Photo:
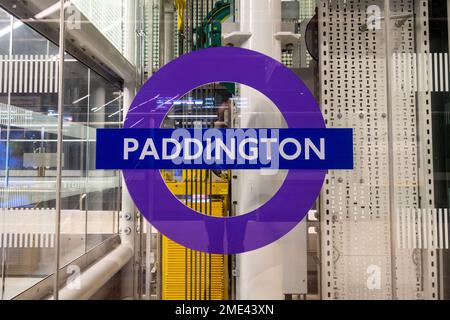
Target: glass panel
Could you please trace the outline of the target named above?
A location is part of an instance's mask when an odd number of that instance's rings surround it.
[[[353,128],[355,167],[352,171],[329,170],[317,203],[303,220],[306,227],[271,245],[253,252],[232,256],[196,252],[176,244],[139,219],[133,227],[138,230],[135,239],[148,235],[144,250],[142,240],[135,248],[136,255],[146,258],[147,298],[179,299],[188,298],[278,299],[304,297],[310,299],[450,299],[450,105],[449,0],[352,0],[338,1],[316,0],[283,1],[279,0],[185,0],[169,1],[97,0],[72,0],[66,12],[67,28],[79,28],[72,36],[85,35],[89,21],[121,53],[136,50],[135,59],[146,71],[136,70],[137,79],[146,73],[151,74],[181,55],[211,47],[227,46],[242,47],[267,54],[281,62],[306,83],[319,105],[328,128]],[[63,267],[118,233],[122,193],[120,171],[96,170],[96,128],[120,128],[123,120],[123,88],[115,86],[94,71],[107,65],[93,67],[67,53],[64,57],[64,103],[61,234],[61,256],[54,257],[57,159],[58,79],[58,47],[26,23],[32,23],[44,33],[36,21],[57,16],[59,0],[47,8],[42,0],[16,2],[10,7],[18,12],[22,2],[41,9],[28,17],[35,20],[20,21],[0,8],[0,299],[10,299],[52,274],[57,260]],[[198,212],[219,217],[236,215],[261,208],[283,182],[283,176],[261,176],[259,172],[199,170],[162,170],[167,186],[179,200]],[[284,127],[278,113],[261,107],[272,104],[245,86],[217,83],[198,88],[181,99],[167,116],[164,127]],[[279,208],[297,207],[302,195]],[[277,73],[269,68],[265,78],[268,84]],[[82,46],[78,38],[66,37],[75,47]],[[41,21],[53,30],[57,30],[57,22]],[[135,8],[142,22],[130,21]],[[176,79],[170,78],[165,85],[171,89]],[[135,31],[139,41],[129,41]],[[101,59],[88,52],[94,62]],[[132,13],[126,8],[134,2]],[[3,1],[5,9],[11,1]]]
[[[148,69],[157,70],[179,55],[208,47],[231,46],[242,47],[267,54],[280,61],[304,81],[319,103],[328,128],[353,128],[355,167],[352,171],[329,170],[320,197],[305,221],[307,229],[295,243],[296,252],[283,249],[283,240],[251,253],[238,256],[238,278],[226,271],[222,274],[231,278],[232,290],[237,289],[237,298],[290,298],[303,294],[312,298],[333,299],[450,299],[449,213],[450,199],[450,140],[449,1],[394,0],[390,1],[328,1],[324,0],[274,1],[189,0],[176,2],[175,20],[179,19],[179,25],[172,29],[171,7],[158,0],[147,14],[151,17],[151,60],[146,62]],[[163,239],[162,250],[162,297],[168,299],[177,295],[183,299],[184,289],[178,271],[193,272],[182,251],[171,252],[173,246]],[[262,204],[269,183],[254,183],[245,174],[234,172],[228,191],[233,195],[248,193],[231,199],[238,212],[243,206],[254,207]],[[202,172],[187,173],[180,170],[164,170],[162,175],[179,199],[198,210],[203,200],[202,192],[185,188],[185,183],[203,181]],[[190,126],[201,125],[208,117],[194,107],[172,109],[165,127],[175,127],[185,120]],[[231,120],[259,128],[273,121],[273,116],[258,105],[247,114],[239,109]],[[301,270],[285,272],[285,264],[296,264],[298,251],[309,263]],[[287,292],[286,283],[298,281],[299,273],[309,287]],[[239,88],[241,97],[252,96],[245,88]],[[258,277],[261,273],[268,279],[263,285]],[[264,179],[253,173],[258,182]],[[194,93],[191,104],[198,98]]]
[[[54,270],[54,235],[56,181],[55,177],[56,161],[56,132],[57,88],[56,84],[58,59],[56,46],[24,24],[1,11],[1,25],[0,38],[2,55],[0,61],[2,71],[0,75],[2,88],[0,109],[1,117],[0,125],[1,137],[1,163],[0,200],[1,206],[0,231],[2,266],[2,299],[9,299],[51,274]]]
[[[12,22],[12,17],[0,8],[0,30],[2,30],[5,35],[0,37],[0,66],[2,70],[0,73],[0,180],[0,238],[0,286],[0,299],[3,299],[5,295],[4,291],[6,276],[5,264],[7,256],[6,257],[7,246],[4,240],[6,233],[6,219],[9,196],[7,192],[6,181],[7,158],[6,155],[9,154],[7,141],[8,137],[8,122],[10,109],[8,105],[8,90],[4,91],[4,82],[8,80],[8,77],[4,77],[3,66],[7,63],[10,50],[10,38],[7,31],[10,27]]]
[[[86,249],[87,210],[84,203],[89,186],[87,176],[87,140],[95,138],[93,130],[87,126],[87,118],[89,102],[89,79],[90,73],[89,69],[67,53],[64,62],[64,84],[65,88],[64,103],[63,148],[62,186],[61,238],[61,249],[60,262],[62,266],[84,254]]]
[[[88,250],[102,242],[111,235],[117,232],[118,228],[118,212],[120,209],[120,175],[118,171],[111,171],[95,170],[95,139],[91,139],[89,142],[88,184],[97,187],[88,193],[85,200],[87,213],[87,223],[88,239],[87,248]],[[94,131],[98,128],[117,128],[121,126],[122,112],[122,91],[118,88],[110,84],[101,77],[94,73],[91,73],[90,83],[89,116],[89,127]]]
[[[96,128],[112,128],[120,126],[122,102],[122,93],[120,89],[114,86],[68,54],[65,55],[65,93],[64,128],[62,201],[61,240],[61,267],[85,253],[117,232],[117,214],[120,176],[117,171],[103,171],[95,170],[95,148]]]
[[[96,128],[119,127],[122,116],[122,94],[121,89],[113,85],[66,52],[64,63],[64,85],[65,89],[64,102],[63,160],[62,201],[61,230],[61,254],[60,258],[61,268],[118,232],[118,224],[119,190],[120,176],[118,171],[95,171],[95,151]],[[72,16],[73,12],[68,8],[65,15],[70,18],[73,24],[82,26],[82,21]],[[92,4],[97,13],[97,4]]]
[[[52,274],[55,267],[55,221],[57,162],[57,151],[59,48],[42,35],[4,11],[0,10],[0,282],[0,299],[10,299]],[[118,127],[122,118],[122,89],[114,86],[69,54],[64,54],[64,98],[61,203],[60,266],[63,267],[118,232],[118,211],[120,207],[120,176],[118,171],[95,171],[95,141],[97,128]]]

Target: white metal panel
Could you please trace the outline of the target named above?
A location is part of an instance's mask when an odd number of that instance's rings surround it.
[[[332,1],[320,0],[319,4],[321,100],[324,116],[329,127],[349,127],[354,129],[355,152],[355,169],[351,171],[329,171],[321,198],[322,244],[322,292],[325,299],[358,299],[421,298],[425,290],[426,297],[433,298],[422,286],[422,261],[413,248],[418,247],[423,234],[417,225],[419,216],[416,209],[424,205],[419,202],[419,195],[427,193],[427,201],[432,204],[432,190],[421,191],[419,186],[422,181],[432,181],[432,169],[419,167],[420,150],[425,154],[432,155],[431,148],[420,149],[417,141],[418,134],[428,140],[432,131],[421,131],[416,110],[430,113],[429,99],[417,100],[417,96],[429,95],[429,91],[418,89],[428,87],[431,77],[420,78],[421,72],[431,75],[429,58],[441,66],[445,65],[443,58],[432,58],[427,50],[419,51],[417,42],[426,43],[423,38],[416,38],[417,29],[414,17],[414,0],[400,0],[390,1],[389,15],[400,19],[392,18],[388,24],[381,23],[372,28],[365,29],[373,17],[369,6],[378,8],[382,16],[374,17],[380,21],[385,18],[384,1]],[[445,72],[438,68],[436,74],[438,81],[437,90],[445,90],[445,82],[439,80]],[[396,216],[397,208],[404,208],[408,215]],[[421,11],[427,10],[427,3],[420,0]],[[384,28],[385,24],[391,27],[387,35]],[[421,180],[420,173],[427,179]]]
[[[306,257],[307,247],[307,223],[304,219],[298,226],[284,237],[282,241],[283,249],[283,294],[307,294],[307,261]]]
[[[382,299],[391,297],[390,230],[389,206],[388,135],[387,109],[385,95],[386,73],[384,35],[382,30],[375,30],[364,33],[359,29],[367,20],[366,8],[369,4],[367,1],[319,1],[321,88],[321,104],[328,127],[347,127],[354,128],[355,149],[355,171],[330,171],[326,179],[321,203],[322,237],[323,297],[330,299],[360,299],[367,298]],[[379,267],[380,284],[378,289],[368,289],[366,281],[367,277],[367,269],[374,265]],[[381,6],[383,1],[369,1]]]

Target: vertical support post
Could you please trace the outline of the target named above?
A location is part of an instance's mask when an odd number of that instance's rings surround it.
[[[10,112],[11,114],[11,92],[10,88],[11,84],[11,73],[9,72],[7,81],[5,81],[7,87],[8,101],[7,110],[8,108],[8,117],[6,131],[6,146],[5,155],[6,157],[4,182],[5,188],[9,188],[9,160],[11,119]],[[1,279],[0,295],[0,299],[3,301],[6,288],[6,274],[7,270],[6,267],[7,255],[6,244],[1,247],[2,252],[2,256],[0,273]],[[14,19],[11,15],[10,20],[11,31],[9,35],[9,60],[8,65],[11,65],[12,53],[13,30]],[[6,189],[5,195],[7,200],[6,203],[8,208],[10,201],[10,193]],[[1,227],[5,225],[2,220]],[[3,237],[4,232],[0,236]]]
[[[122,243],[130,246],[134,252],[132,260],[124,267],[124,272],[122,276],[122,295],[125,297],[131,297],[136,298],[135,294],[137,285],[136,281],[137,277],[136,270],[136,256],[137,252],[136,247],[136,209],[133,201],[128,191],[126,184],[122,182],[122,201],[121,212],[119,216],[119,230]],[[125,13],[125,36],[124,40],[125,49],[125,57],[134,65],[136,65],[136,1],[127,1]],[[135,96],[136,90],[136,76],[133,79],[129,80],[124,84],[123,101],[123,114],[125,119],[132,102]]]
[[[145,260],[146,266],[145,270],[146,274],[145,279],[145,290],[146,300],[151,300],[151,284],[153,279],[152,278],[152,257],[151,253],[152,247],[152,227],[149,222],[145,222],[146,224],[146,251],[145,255],[146,259]]]
[[[60,258],[60,238],[61,206],[61,198],[62,176],[62,159],[63,137],[64,104],[64,61],[65,45],[64,41],[65,25],[65,0],[60,0],[59,41],[59,54],[58,97],[58,116],[57,139],[57,166],[56,189],[56,201],[55,224],[55,247],[54,251],[55,265],[54,276],[53,291],[54,299],[59,300],[59,280]]]
[[[124,36],[124,55],[132,65],[136,65],[137,62],[136,57],[136,1],[126,1],[126,6],[124,18],[125,18],[124,25],[125,29]]]
[[[174,31],[175,25],[175,10],[173,2],[165,0],[162,2],[166,2],[162,8],[163,12],[163,19],[162,23],[164,24],[163,34],[162,35],[164,39],[164,47],[160,47],[163,54],[164,60],[162,65],[166,64],[174,59],[174,39],[175,29]]]
[[[122,296],[134,297],[135,291],[135,282],[136,276],[135,272],[136,238],[136,211],[134,203],[125,184],[122,175],[122,203],[119,221],[119,230],[122,243],[128,245],[133,248],[134,252],[133,258],[130,262],[124,269],[125,271],[122,276]],[[124,88],[124,115],[126,115],[134,97],[135,91],[134,84],[126,84]]]
[[[450,17],[450,0],[447,0],[447,16],[448,32],[448,40],[449,47],[448,49],[450,53],[450,19],[449,21]]]
[[[165,12],[166,0],[159,0],[159,61],[159,66],[160,68],[164,66],[165,62],[165,45],[166,47],[165,39],[166,41],[165,33],[165,29],[166,25],[164,19],[165,21]]]
[[[394,138],[393,127],[394,129],[392,109],[393,108],[391,88],[393,84],[392,81],[393,77],[392,68],[392,45],[391,47],[392,40],[390,34],[391,30],[390,7],[390,0],[384,0],[384,12],[385,46],[386,82],[387,115],[388,121],[388,133],[389,175],[389,200],[390,232],[391,238],[390,242],[391,246],[391,276],[392,298],[393,300],[397,299],[396,270],[396,244],[395,240],[396,228],[396,222],[395,215],[397,214],[395,198],[394,158]]]
[[[153,245],[152,232],[152,228],[151,224],[145,221],[146,227],[145,256],[145,280],[144,291],[146,296],[146,300],[151,300],[152,287],[151,284],[153,280],[152,269],[152,263],[153,263],[151,254]],[[148,51],[151,57],[148,63],[149,67],[147,71],[149,76],[151,76],[153,69],[154,62],[153,61],[153,17],[153,11],[157,0],[150,0],[145,4],[149,7],[148,24],[148,28],[147,33],[148,37],[147,41]]]
[[[432,132],[431,93],[433,86],[433,81],[432,77],[433,71],[432,58],[423,63],[423,67],[419,69],[418,79],[423,82],[422,88],[428,88],[417,92],[417,113],[419,145],[419,191],[420,199],[419,208],[429,210],[434,209],[435,204],[434,197],[433,141]],[[439,298],[438,269],[438,252],[435,247],[430,248],[422,253],[423,267],[423,290],[425,299],[435,300]],[[428,0],[414,0],[415,8],[416,52],[425,57],[431,57],[429,37],[429,25],[428,4]]]
[[[283,299],[283,241],[281,240],[273,244],[258,250],[237,256],[237,288],[236,295],[238,299]],[[243,43],[243,47],[263,53],[281,62],[281,43],[274,37],[281,29],[281,0],[241,0],[240,5],[240,32],[251,33],[251,37]],[[278,172],[272,175],[258,171],[235,172],[237,179],[233,191],[236,204],[237,214],[242,214],[253,210],[266,201],[275,188],[283,183],[284,179],[283,173]],[[277,116],[271,112],[265,113],[260,110],[269,110],[270,107],[260,94],[255,94],[254,90],[241,86],[241,97],[248,99],[248,107],[240,113],[240,127],[245,128],[260,127],[277,128],[285,126],[282,115]]]

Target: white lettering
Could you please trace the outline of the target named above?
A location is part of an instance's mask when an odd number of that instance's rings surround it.
[[[134,152],[138,149],[139,145],[139,142],[135,139],[130,138],[126,138],[125,140],[124,138],[124,160],[129,160],[129,153]]]
[[[185,138],[187,139],[184,139],[184,149],[185,151],[184,156],[184,160],[193,160],[197,159],[201,157],[203,153],[203,146],[202,142],[196,139],[189,138]],[[192,152],[191,148],[192,144],[196,145],[198,149],[196,153],[192,155]]]
[[[261,138],[261,143],[266,144],[267,155],[267,159],[270,160],[272,160],[272,143],[277,143],[278,141],[278,139],[272,138]]]
[[[239,153],[240,155],[243,159],[253,161],[257,159],[258,157],[258,148],[256,147],[250,147],[249,149],[249,153],[251,154],[246,154],[245,150],[245,146],[248,144],[252,143],[254,144],[258,144],[258,140],[254,138],[246,138],[240,143],[239,148]]]
[[[180,154],[182,149],[181,145],[178,140],[169,138],[170,139],[163,139],[162,150],[162,154],[163,160],[172,160],[177,158]],[[171,152],[173,153],[169,155],[168,152],[168,145],[169,143],[173,144],[175,147],[175,152]]]
[[[316,145],[308,138],[306,138],[305,141],[305,158],[306,160],[310,160],[310,150],[312,149],[313,151],[317,156],[320,160],[325,160],[325,139],[323,138],[320,139],[320,150],[317,149]]]
[[[298,140],[297,140],[293,138],[287,138],[280,143],[280,148],[279,152],[282,157],[287,160],[293,160],[297,159],[300,155],[302,150],[302,148]],[[292,155],[287,155],[284,150],[284,147],[289,143],[290,143],[294,144],[296,148],[296,152]]]
[[[159,156],[154,143],[153,140],[154,139],[149,138],[147,139],[142,152],[140,156],[139,160],[143,160],[148,156],[153,156],[155,160],[159,160]]]
[[[221,153],[225,151],[225,153],[229,159],[234,160],[236,159],[235,149],[236,147],[236,139],[231,139],[231,144],[230,148],[227,147],[225,143],[221,140],[216,138],[215,143],[215,158],[217,159],[221,159]]]

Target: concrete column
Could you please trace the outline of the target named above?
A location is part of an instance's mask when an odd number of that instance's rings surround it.
[[[242,46],[242,47],[261,52],[274,58],[274,59],[281,60],[281,45],[279,41],[275,39],[274,35],[281,30],[281,0],[240,0],[240,31],[253,33],[252,35]]]
[[[136,231],[137,220],[136,215],[137,211],[133,200],[132,200],[122,175],[122,204],[119,222],[120,235],[122,243],[130,246],[134,252],[133,257],[129,263],[124,268],[122,272],[121,286],[122,290],[122,297],[131,298],[138,298],[134,296],[137,285],[136,267],[136,254],[138,247],[138,239]],[[134,84],[125,84],[124,89],[124,116],[128,111],[130,106],[135,95],[135,88]]]
[[[136,208],[134,203],[129,193],[126,185],[123,180],[122,187],[122,206],[121,210],[122,214],[120,223],[120,227],[122,231],[121,235],[123,243],[128,243],[133,244],[135,235],[135,216]],[[124,106],[124,116],[128,111],[130,106],[135,95],[135,86],[125,84],[124,91],[124,98],[123,102]]]
[[[136,256],[138,240],[136,230],[136,207],[122,178],[122,205],[119,222],[120,235],[122,243],[130,246],[133,250],[133,257],[129,263],[123,268],[121,281],[122,297],[127,298],[137,298],[135,295],[137,286],[136,263]],[[132,0],[127,0],[125,14],[125,34],[124,39],[125,57],[134,65],[136,65],[136,3]],[[125,119],[127,113],[136,93],[136,77],[126,82],[123,89],[123,118]]]
[[[237,299],[283,299],[283,243],[279,241],[266,247],[252,252],[239,255],[237,259],[239,274],[237,281]],[[240,0],[240,31],[245,32],[251,32],[251,37],[243,43],[242,47],[263,53],[277,60],[281,61],[281,43],[273,36],[281,30],[281,0]],[[243,214],[255,210],[271,198],[282,184],[287,172],[248,171],[246,172],[236,172],[238,178],[234,192],[237,203],[236,208],[237,214]],[[279,128],[286,127],[284,119],[278,109],[274,109],[271,102],[261,94],[241,85],[241,97],[247,100],[247,107],[242,109],[240,113],[240,127],[245,128],[257,127],[262,128]]]

